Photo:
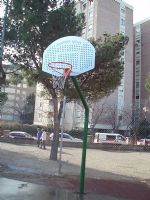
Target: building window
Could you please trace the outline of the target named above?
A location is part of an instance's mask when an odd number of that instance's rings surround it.
[[[125,26],[125,20],[121,18],[121,25],[124,26]]]
[[[138,59],[136,62],[136,65],[140,65],[140,61]]]
[[[93,5],[93,1],[95,0],[90,0],[89,3],[89,5]]]
[[[22,94],[25,95],[27,94],[26,91],[22,91]]]
[[[17,90],[16,93],[19,94],[20,94],[20,90]]]
[[[27,84],[24,83],[23,86],[23,88],[27,88]]]
[[[136,76],[139,76],[140,74],[140,72],[138,71],[136,71]]]
[[[141,31],[140,26],[139,24],[137,27],[136,25],[136,33],[140,33],[140,29]]]
[[[13,88],[5,88],[5,92],[8,93],[15,93],[15,89]]]
[[[17,87],[21,87],[21,86],[20,82],[18,85],[17,83]]]
[[[139,82],[136,82],[136,88],[139,88]]]
[[[136,99],[139,99],[139,96],[136,96]]]
[[[125,62],[125,58],[121,58],[120,60],[122,64],[123,63]]]
[[[125,14],[125,9],[123,8],[121,8],[121,13]]]
[[[140,39],[138,39],[137,38],[136,43],[140,43]]]

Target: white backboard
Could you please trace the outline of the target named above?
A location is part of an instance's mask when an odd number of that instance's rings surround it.
[[[43,60],[42,69],[43,71],[56,76],[61,76],[62,73],[63,75],[63,70],[64,69],[58,69],[59,72],[50,67],[49,68],[49,63],[58,62],[63,62],[71,64],[72,66],[71,76],[76,76],[92,69],[95,67],[95,49],[92,44],[88,41],[80,37],[74,36],[68,36],[59,39],[55,41],[46,48],[43,54]],[[67,66],[59,64],[58,64],[53,64],[54,67],[58,67],[59,68],[62,66],[63,68]]]

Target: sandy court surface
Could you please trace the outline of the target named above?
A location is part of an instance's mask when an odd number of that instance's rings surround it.
[[[135,180],[146,181],[150,180],[150,153],[144,152],[114,152],[91,149],[87,149],[86,170],[86,176],[88,177],[100,179],[101,178],[105,179],[126,180]],[[7,143],[0,143],[0,163],[9,166],[14,169],[19,170],[26,170],[29,172],[41,173],[50,175],[57,174],[59,165],[58,161],[53,161],[49,160],[50,150],[50,146],[45,150],[40,149],[35,146],[27,145],[18,145]],[[64,161],[62,164],[62,173],[72,175],[80,175],[80,169],[82,150],[79,148],[64,147],[63,149],[62,160]]]

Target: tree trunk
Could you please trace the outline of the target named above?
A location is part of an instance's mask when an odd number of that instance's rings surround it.
[[[53,140],[51,146],[50,158],[48,159],[53,160],[57,160],[57,156],[59,143],[59,139],[60,125],[61,114],[62,112],[63,102],[64,101],[60,102],[59,112],[58,109],[58,100],[56,92],[49,83],[49,82],[46,81],[42,79],[41,81],[43,84],[47,89],[52,98],[54,111],[54,131]]]
[[[2,64],[2,59],[0,57],[0,86],[4,85],[6,82],[6,75],[3,69]]]
[[[51,100],[53,100],[54,112],[54,134],[52,143],[51,148],[50,159],[53,160],[57,160],[58,147],[59,143],[59,134],[60,124],[60,120],[58,118],[58,100],[56,97]]]

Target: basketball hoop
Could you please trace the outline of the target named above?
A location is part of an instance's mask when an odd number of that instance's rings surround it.
[[[53,88],[58,88],[63,89],[65,84],[66,78],[69,76],[77,76],[88,71],[95,68],[95,49],[91,43],[84,39],[80,37],[74,36],[66,36],[55,41],[51,44],[44,50],[43,57],[42,70],[47,73],[52,75],[53,79],[52,78],[53,84]]]
[[[55,72],[55,75],[52,74],[53,88],[56,89],[64,89],[65,83],[67,77],[70,76],[71,71],[72,69],[72,65],[68,63],[62,62],[51,62],[48,64],[49,68],[51,68],[52,71]]]

